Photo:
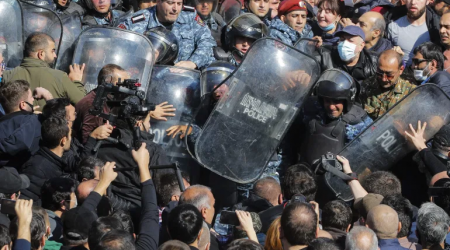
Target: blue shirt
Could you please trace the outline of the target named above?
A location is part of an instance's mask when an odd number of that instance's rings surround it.
[[[380,250],[407,250],[407,248],[402,247],[399,242],[397,238],[393,239],[379,239],[378,241],[378,245],[380,248]]]
[[[177,58],[174,62],[176,63],[180,61],[190,61],[196,64],[199,69],[206,67],[215,60],[213,53],[213,47],[217,46],[216,42],[212,36],[210,31],[195,11],[182,11],[173,25],[171,31],[176,37],[178,41],[179,49]],[[157,18],[156,13],[156,6],[141,10],[137,12],[131,17],[128,18],[117,27],[128,29],[142,34],[149,29],[160,26],[164,27]]]

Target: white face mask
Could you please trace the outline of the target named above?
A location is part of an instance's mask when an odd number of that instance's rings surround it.
[[[430,71],[428,70],[427,69],[430,64],[428,63],[426,67],[422,70],[415,69],[414,72],[414,78],[418,81],[425,81],[430,73]],[[426,71],[428,71],[427,74]],[[426,74],[424,75],[425,72]]]
[[[340,57],[344,62],[348,62],[349,61],[355,57],[356,53],[355,54],[356,45],[346,40],[343,40],[345,41],[339,43],[338,46],[338,52]]]

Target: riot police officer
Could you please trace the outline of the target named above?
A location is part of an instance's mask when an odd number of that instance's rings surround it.
[[[338,69],[325,70],[317,82],[314,91],[316,96],[311,97],[305,101],[304,107],[295,124],[291,126],[289,133],[282,145],[282,158],[281,169],[287,167],[299,161],[296,155],[300,151],[300,161],[305,162],[314,168],[321,156],[329,152],[336,154],[348,143],[372,123],[372,120],[359,104],[355,102],[355,98],[357,90],[355,80],[347,73]],[[303,142],[300,146],[298,142]]]
[[[187,5],[195,7],[198,15],[206,25],[207,25],[216,41],[220,45],[220,40],[222,27],[223,27],[227,24],[220,15],[216,12],[218,3],[218,0],[193,0],[189,3]]]
[[[117,21],[124,13],[119,10],[113,10],[112,7],[111,0],[85,0],[86,5],[87,9],[87,15],[83,19],[83,28],[93,25],[108,26],[114,26]]]
[[[249,13],[245,13],[237,17],[230,22],[226,29],[225,38],[225,44],[227,49],[230,54],[226,60],[228,61],[236,66],[240,64],[244,56],[247,52],[250,47],[256,39],[262,38],[267,36],[269,32],[267,27],[258,17],[253,14]]]
[[[73,2],[70,0],[53,0],[55,5],[55,11],[58,15],[63,16],[72,14],[76,12],[77,12],[82,16],[84,15],[86,11],[85,10],[82,6],[75,2]]]
[[[200,69],[205,67],[215,60],[213,56],[213,47],[217,46],[210,31],[199,16],[196,15],[194,8],[185,6],[183,9],[183,0],[157,0],[157,5],[137,12],[132,16],[128,18],[117,27],[130,30],[143,34],[147,30],[159,26],[163,27],[174,33],[177,38],[180,47],[177,58],[175,61],[175,66],[189,68],[193,69],[198,68]]]
[[[244,5],[245,3],[245,11],[254,14],[260,18],[267,26],[270,30],[270,37],[276,38],[289,45],[293,46],[298,39],[300,39],[300,35],[293,29],[286,24],[277,16],[273,18],[271,16],[271,12],[269,0],[245,0]]]
[[[165,27],[158,26],[147,31],[143,33],[151,42],[153,46],[153,49],[155,53],[155,63],[162,65],[173,65],[176,58],[178,54],[179,45],[176,36],[172,32],[164,28]]]

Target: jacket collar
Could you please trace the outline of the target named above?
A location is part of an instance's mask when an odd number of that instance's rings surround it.
[[[25,57],[20,65],[20,66],[27,67],[42,67],[49,68],[49,64],[39,59],[32,58],[30,57]]]
[[[379,239],[378,241],[378,245],[381,247],[396,246],[400,246],[400,244],[397,238],[393,238],[395,239]]]
[[[37,154],[39,154],[48,160],[52,162],[56,165],[62,170],[64,170],[65,163],[62,159],[62,158],[58,156],[51,151],[47,147],[43,147],[43,145],[38,152]]]

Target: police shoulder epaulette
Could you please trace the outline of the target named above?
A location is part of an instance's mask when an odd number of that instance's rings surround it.
[[[144,14],[138,14],[140,15],[136,15],[131,18],[131,22],[134,24],[145,20],[145,18]]]
[[[183,11],[187,11],[194,12],[197,10],[193,7],[184,5],[183,7]]]
[[[200,16],[197,14],[195,18],[195,20],[199,25],[204,26],[205,26],[205,24]]]

